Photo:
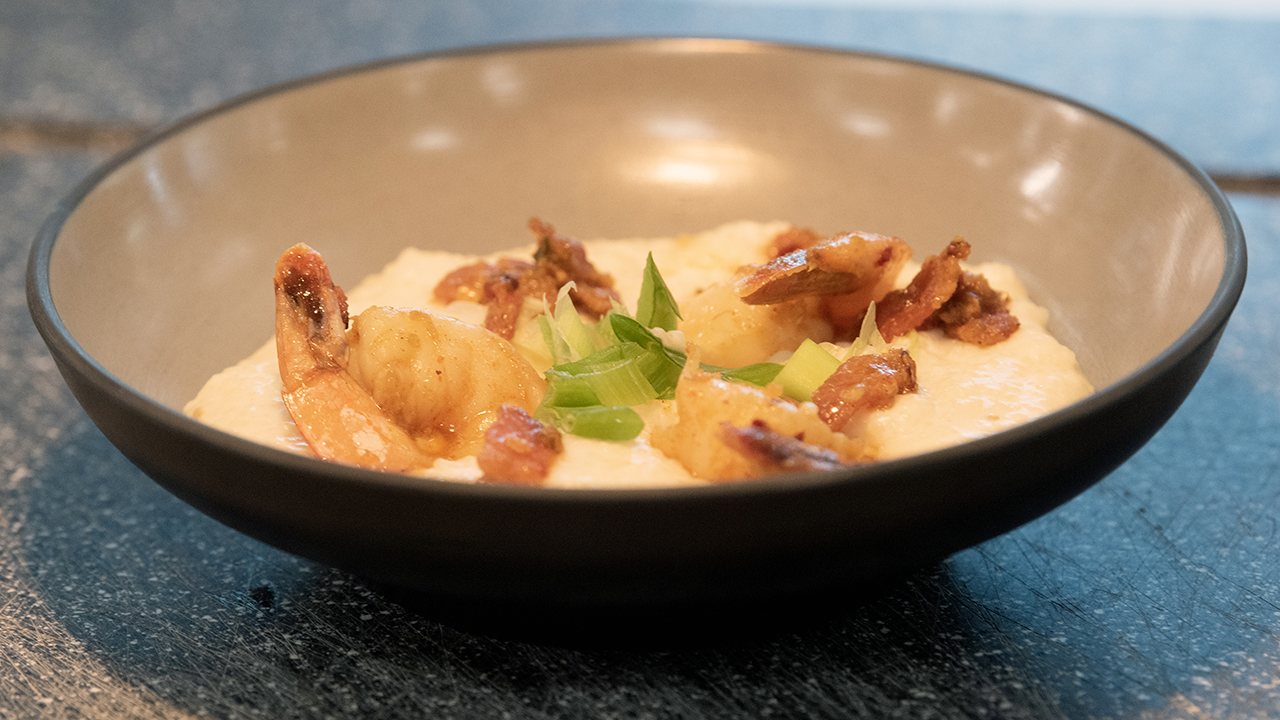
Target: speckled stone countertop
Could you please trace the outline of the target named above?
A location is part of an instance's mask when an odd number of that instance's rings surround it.
[[[0,5],[0,411],[0,718],[588,717],[1215,718],[1280,717],[1280,108],[1280,20],[867,10],[848,7],[616,0],[406,2],[399,0],[76,1],[8,0]],[[56,203],[98,164],[154,127],[248,90],[351,63],[461,45],[622,34],[739,36],[879,51],[951,63],[1032,84],[1094,105],[1151,133],[1212,173],[1229,192],[1248,236],[1250,272],[1244,295],[1211,365],[1185,405],[1142,451],[1090,491],[1037,521],[861,598],[826,597],[789,619],[737,617],[729,632],[592,642],[571,628],[546,626],[533,634],[451,623],[439,609],[255,542],[208,519],[156,486],[108,443],[73,401],[30,321],[23,277],[32,236]]]

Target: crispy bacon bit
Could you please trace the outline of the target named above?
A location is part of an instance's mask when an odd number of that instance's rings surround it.
[[[962,273],[959,261],[967,258],[970,252],[970,244],[957,236],[941,254],[926,258],[921,269],[907,287],[890,292],[877,304],[876,319],[879,331],[887,342],[918,328],[954,294]]]
[[[811,229],[791,227],[774,236],[767,247],[767,254],[771,260],[795,251],[809,248],[823,241],[823,237]]]
[[[598,318],[612,309],[614,300],[621,300],[615,288],[613,278],[609,274],[598,271],[587,258],[585,250],[581,244],[573,240],[556,235],[553,226],[536,218],[530,218],[528,226],[538,239],[538,248],[534,255],[538,271],[544,274],[557,290],[572,280],[577,288],[569,293],[576,307]]]
[[[577,288],[569,293],[578,309],[598,318],[612,308],[612,301],[620,298],[613,286],[613,277],[597,270],[589,261],[581,243],[556,235],[553,226],[536,218],[530,218],[528,226],[538,239],[533,262],[514,259],[501,259],[494,263],[478,263],[461,267],[447,274],[434,288],[434,296],[443,303],[462,300],[488,305],[484,327],[505,338],[511,339],[526,298],[545,298],[553,305],[559,289],[572,280]]]
[[[477,456],[477,462],[484,475],[481,482],[496,484],[541,485],[564,447],[559,430],[540,422],[518,407],[505,404],[499,407],[497,420],[486,431],[483,445]]]
[[[819,415],[826,424],[838,432],[859,412],[883,409],[891,407],[896,395],[917,392],[916,365],[907,350],[893,348],[885,354],[858,355],[848,359],[813,393],[812,400],[818,407]]]
[[[950,337],[972,344],[983,346],[995,344],[1007,339],[1021,326],[1018,319],[1008,312],[1010,299],[1007,294],[994,290],[982,274],[965,272],[960,279],[956,290],[949,300],[930,317],[922,327],[927,328],[940,327]]]
[[[802,472],[836,470],[845,467],[836,453],[829,449],[808,444],[799,439],[775,432],[762,420],[756,419],[748,427],[738,427],[726,421],[720,424],[720,437],[726,446],[746,456],[753,464],[767,472]]]

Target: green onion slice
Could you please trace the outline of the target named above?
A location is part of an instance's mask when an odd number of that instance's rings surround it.
[[[577,401],[586,396],[579,387],[584,386],[594,393],[597,402],[581,404],[598,404],[611,406],[636,405],[657,398],[658,394],[647,379],[645,373],[650,353],[635,343],[621,343],[596,352],[580,360],[555,366],[544,373],[549,381],[547,395],[551,400],[544,399],[544,404],[560,406],[566,403],[560,399],[562,386],[570,391],[572,398]]]
[[[634,439],[640,432],[644,424],[638,413],[630,407],[614,407],[596,405],[592,406],[567,408],[541,407],[535,414],[539,419],[559,427],[563,431],[579,436],[597,439],[618,441]]]
[[[703,371],[719,373],[725,379],[761,386],[774,382],[784,366],[782,364],[765,362],[753,364],[736,368],[724,368],[703,363],[699,366]]]
[[[861,354],[869,348],[880,354],[891,348],[880,333],[876,320],[876,304],[872,300],[864,316],[859,335],[853,342],[848,350],[840,360],[845,360]]]
[[[651,253],[648,254],[643,275],[640,294],[637,302],[636,319],[645,327],[658,327],[668,331],[677,329],[677,322],[681,317],[675,300],[656,266]]]

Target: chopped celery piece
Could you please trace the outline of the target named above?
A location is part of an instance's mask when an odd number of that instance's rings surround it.
[[[841,362],[812,340],[806,339],[786,363],[773,381],[781,386],[785,395],[801,401],[809,401],[814,391],[840,366]]]
[[[614,407],[596,405],[584,407],[562,408],[541,407],[537,413],[540,419],[550,422],[566,432],[584,437],[607,440],[628,440],[637,436],[643,428],[644,424],[638,413],[630,407]]]
[[[658,270],[651,253],[648,254],[642,280],[635,318],[645,327],[657,327],[667,330],[675,330],[680,316],[677,305],[669,289]]]

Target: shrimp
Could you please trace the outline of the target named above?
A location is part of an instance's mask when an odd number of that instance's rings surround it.
[[[800,404],[781,398],[777,386],[762,388],[724,380],[717,374],[700,371],[698,348],[690,345],[688,359],[677,386],[675,398],[678,419],[674,424],[654,428],[650,437],[653,446],[683,464],[693,475],[715,481],[726,481],[758,477],[783,470],[825,468],[874,460],[862,439],[848,437],[835,432],[823,422],[813,404]]]
[[[678,326],[688,340],[700,347],[706,362],[727,367],[734,367],[768,361],[778,352],[794,350],[806,337],[822,342],[832,338],[831,325],[821,316],[821,298],[805,297],[770,305],[749,305],[739,299],[732,282],[714,284],[681,303],[682,319]]]
[[[683,319],[679,327],[687,339],[701,346],[707,362],[731,367],[768,361],[778,352],[793,350],[804,338],[820,342],[855,338],[867,307],[890,291],[901,270],[911,256],[911,248],[901,239],[867,233],[848,233],[824,240],[811,231],[793,228],[775,235],[768,252],[780,254],[766,264],[745,266],[733,282],[713,285],[681,304]]]
[[[835,452],[826,448],[817,447],[775,432],[762,420],[756,419],[748,427],[737,427],[728,422],[721,422],[720,440],[728,447],[738,452],[762,469],[774,472],[808,472],[836,470],[844,466]]]
[[[535,407],[546,387],[540,375],[504,340],[486,330],[428,312],[372,307],[349,322],[346,300],[319,254],[301,243],[286,251],[278,260],[275,277],[277,351],[285,405],[306,441],[321,459],[389,471],[405,471],[429,467],[438,458],[475,454],[502,404],[512,404],[527,409]]]
[[[765,248],[770,261],[794,251],[806,249],[824,241],[823,237],[811,229],[805,228],[791,227],[774,236]]]
[[[385,413],[347,371],[346,327],[348,319],[346,297],[334,283],[320,255],[301,243],[286,251],[278,260],[274,279],[276,312],[276,340],[284,403],[303,437],[321,459],[401,472],[431,462],[404,429]]]
[[[779,256],[737,281],[735,289],[742,301],[750,305],[773,304],[793,300],[799,297],[820,297],[823,316],[832,327],[834,337],[841,339],[856,335],[861,317],[871,302],[878,302],[892,290],[898,275],[912,255],[910,247],[901,239],[877,234],[856,232],[844,234]],[[808,241],[809,233],[799,237],[786,236],[782,248]]]
[[[353,319],[348,334],[350,374],[375,402],[433,456],[454,459],[476,454],[483,443],[486,429],[494,423],[501,405],[510,405],[533,412],[545,392],[545,379],[522,357],[510,342],[485,329],[425,310],[370,307]]]

